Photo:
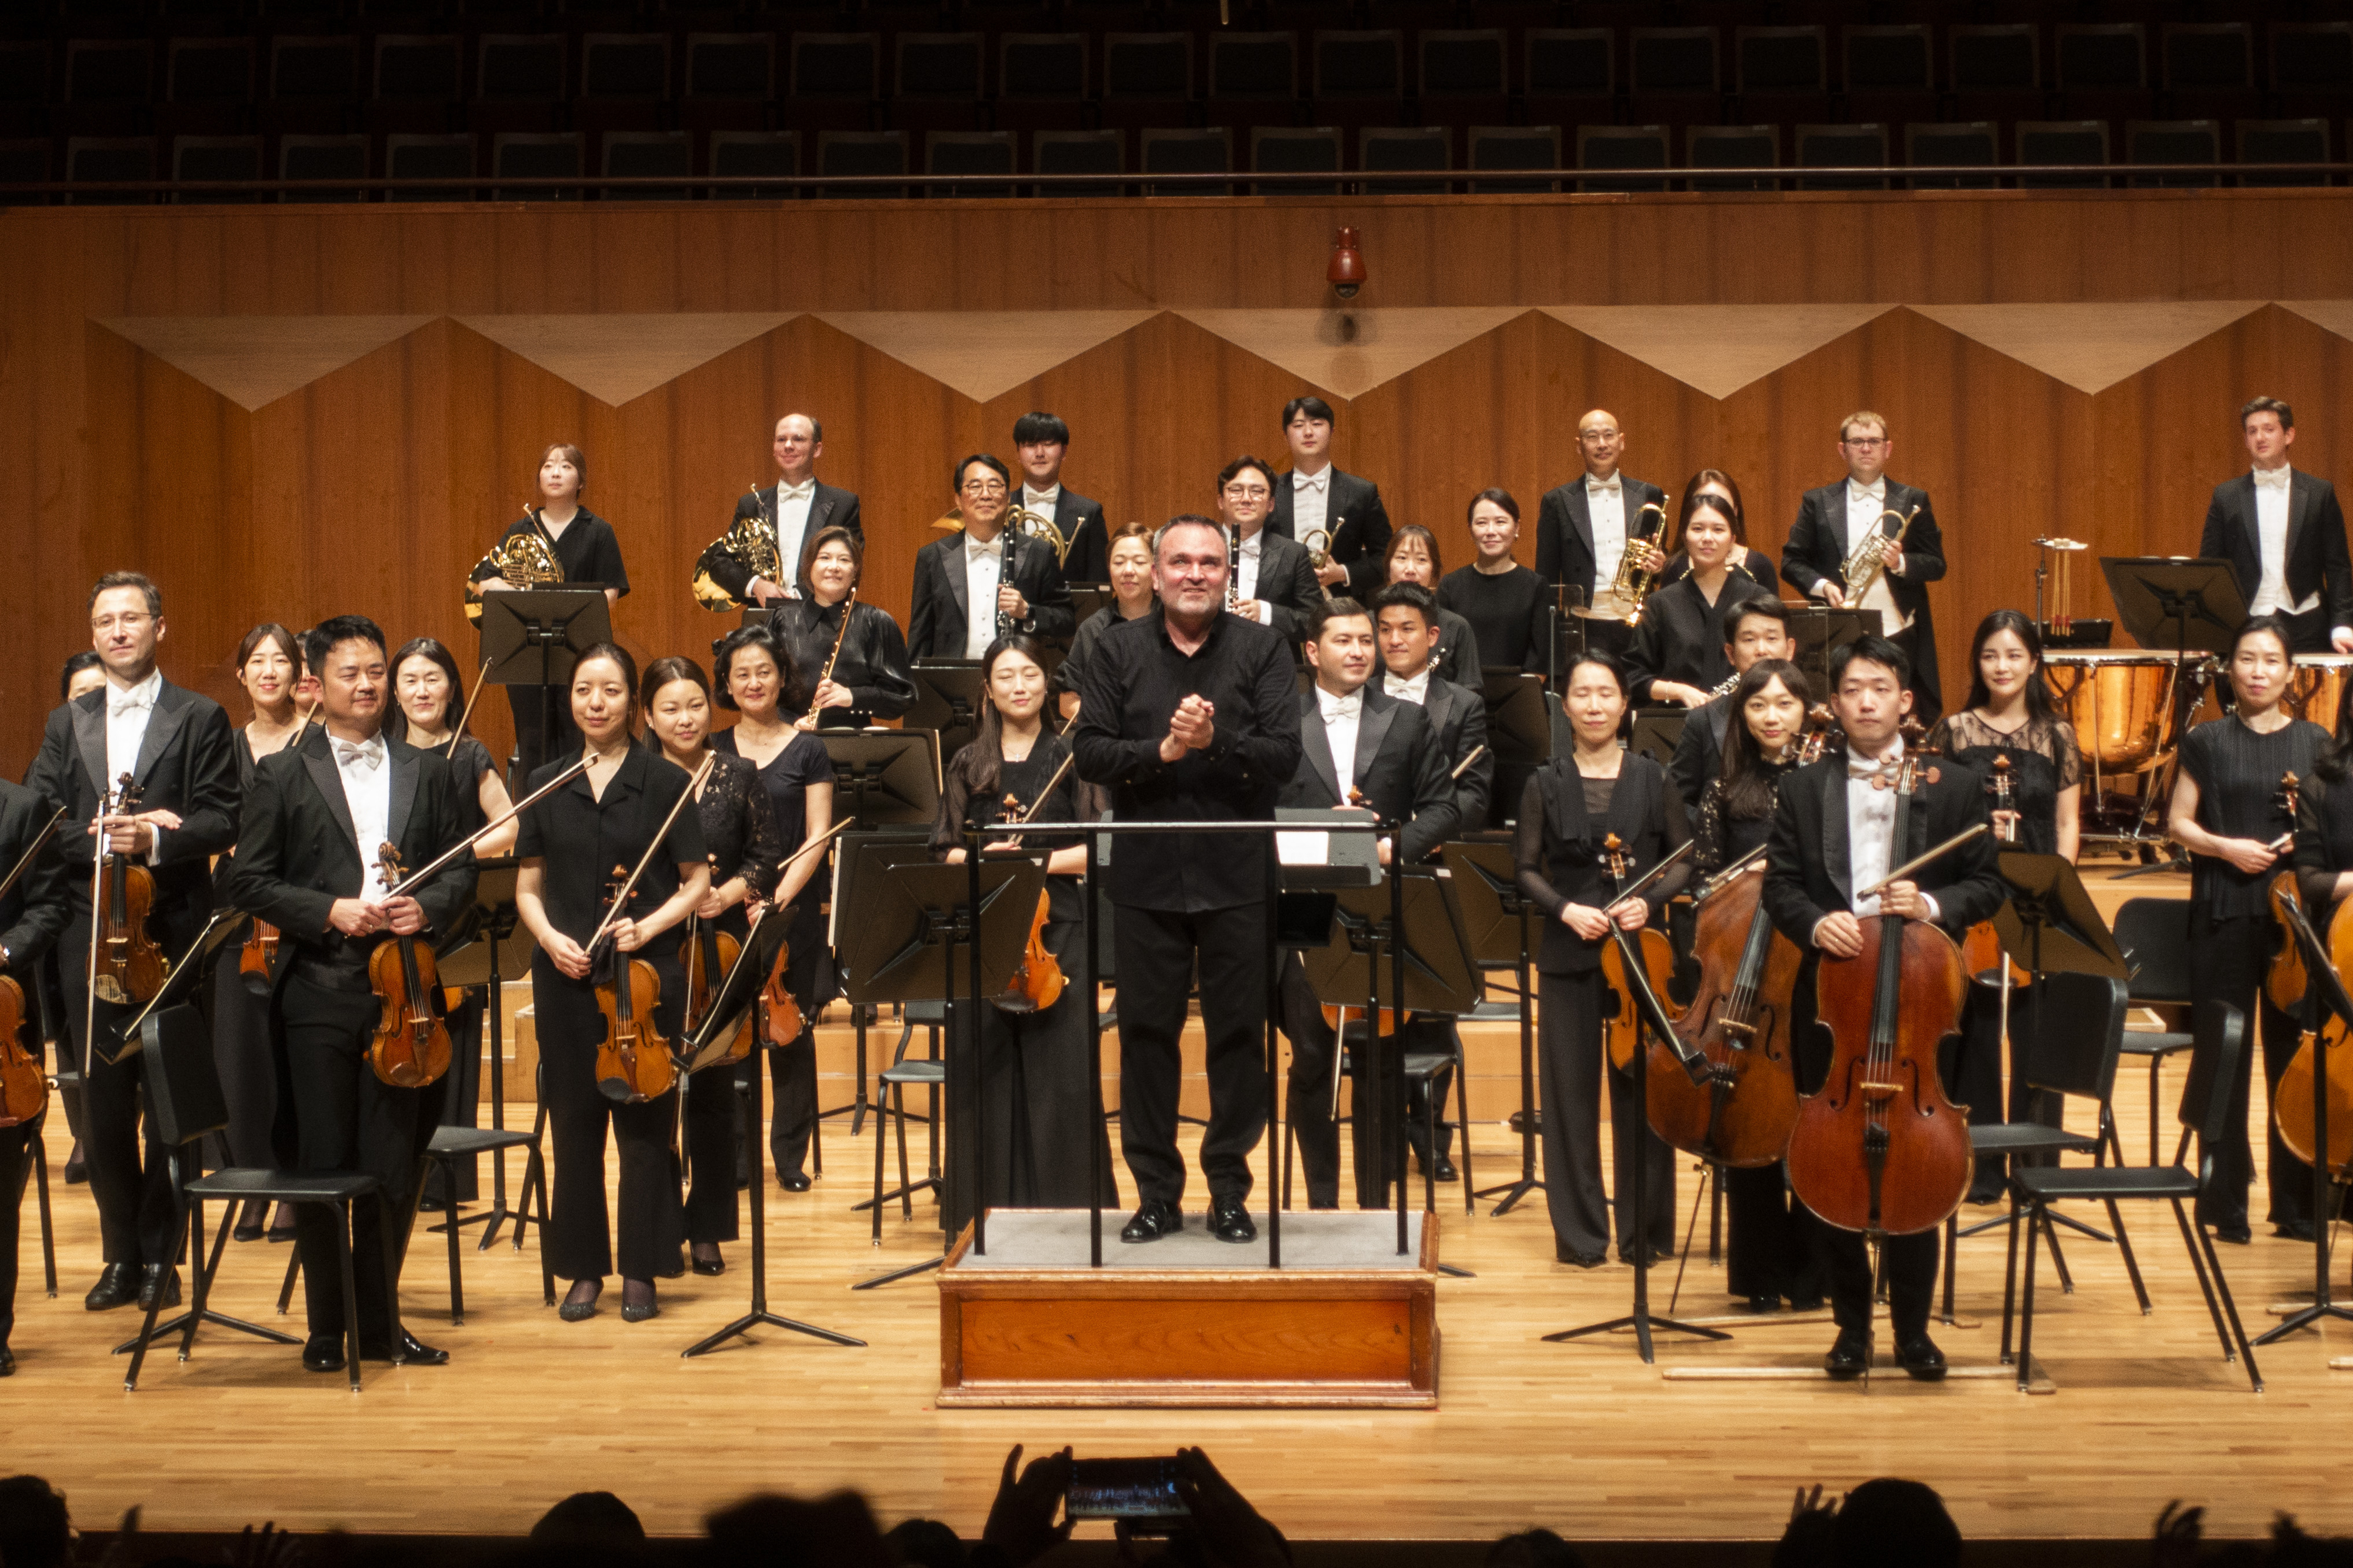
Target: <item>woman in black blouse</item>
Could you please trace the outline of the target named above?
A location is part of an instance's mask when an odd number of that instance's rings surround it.
[[[1727,615],[1748,597],[1769,596],[1767,590],[1733,570],[1731,563],[1737,551],[1730,503],[1710,495],[1686,506],[1683,539],[1688,571],[1681,580],[1651,592],[1628,656],[1632,697],[1638,704],[1679,703],[1687,708],[1703,707],[1733,672],[1725,649]]]
[[[1492,487],[1478,493],[1469,506],[1468,526],[1478,552],[1472,563],[1445,574],[1435,590],[1440,609],[1458,615],[1470,626],[1482,665],[1543,671],[1548,659],[1555,604],[1541,576],[1516,562],[1514,552],[1520,531],[1520,506],[1508,491]]]
[[[2262,982],[2277,931],[2266,900],[2269,882],[2295,823],[2284,809],[2283,775],[2311,776],[2330,736],[2317,725],[2292,718],[2282,706],[2294,669],[2285,620],[2270,615],[2245,623],[2234,637],[2227,670],[2236,699],[2235,712],[2191,730],[2184,740],[2169,813],[2168,834],[2191,853],[2193,872],[2189,919],[2194,1001],[2227,1001],[2251,1018],[2260,1014],[2263,1068],[2274,1085],[2299,1044],[2299,1025],[2262,995]],[[2223,1240],[2251,1240],[2245,1200],[2253,1168],[2248,1126],[2251,1055],[2241,1055],[2230,1128],[2200,1214]],[[2287,1235],[2302,1221],[2309,1232],[2309,1176],[2272,1132],[2269,1221]]]
[[[1772,594],[1778,595],[1780,580],[1770,555],[1746,545],[1745,517],[1738,486],[1726,473],[1712,468],[1704,468],[1691,478],[1684,489],[1676,537],[1681,539],[1697,505],[1704,500],[1714,498],[1727,506],[1735,542],[1729,559],[1733,574]],[[1694,565],[1687,552],[1680,549],[1666,563],[1660,578],[1660,586],[1670,585],[1690,574]]]
[[[1384,583],[1414,582],[1435,594],[1441,571],[1438,543],[1430,531],[1415,523],[1398,529],[1383,547]],[[1440,677],[1476,691],[1482,689],[1481,647],[1468,622],[1461,616],[1440,607],[1440,637],[1433,666]]]
[[[1642,929],[1683,886],[1689,868],[1678,866],[1635,900],[1613,901],[1602,859],[1604,841],[1613,833],[1630,853],[1630,876],[1639,877],[1689,838],[1683,807],[1659,763],[1618,744],[1628,706],[1622,668],[1610,654],[1587,651],[1564,672],[1564,709],[1573,729],[1574,747],[1529,777],[1519,805],[1515,858],[1520,889],[1547,918],[1538,960],[1545,1180],[1558,1259],[1588,1268],[1605,1262],[1612,1226],[1599,1169],[1599,1089],[1603,1074],[1601,949],[1613,922],[1629,931]],[[1630,1075],[1607,1068],[1613,1129],[1613,1188],[1620,1195],[1615,1229],[1621,1257],[1630,1261],[1642,1247],[1630,1199],[1635,1146],[1645,1109],[1636,1102]],[[1672,1252],[1674,1217],[1672,1154],[1662,1141],[1646,1137],[1647,1247],[1655,1257]]]
[[[802,715],[803,730],[901,717],[916,698],[901,627],[885,608],[861,600],[842,609],[862,575],[863,542],[842,526],[819,529],[804,549],[801,574],[810,586],[810,597],[780,600],[768,615],[767,626],[812,691],[786,693],[786,703]],[[821,679],[838,640],[840,650],[828,679]],[[819,718],[829,710],[840,710],[829,723]],[[844,613],[850,616],[846,637],[841,632]]]
[[[461,676],[455,658],[436,639],[419,637],[402,646],[390,660],[389,676],[396,701],[393,732],[406,742],[438,757],[452,775],[462,829],[470,834],[509,810],[512,803],[487,746],[470,732],[451,747],[452,731],[462,707]],[[444,1018],[453,1048],[453,1068],[447,1077],[446,1097],[438,1109],[440,1125],[477,1125],[483,1029],[488,987],[468,988],[465,1001]],[[479,1194],[477,1160],[469,1159],[456,1165],[456,1193],[445,1193],[438,1160],[428,1172],[420,1207],[428,1213],[444,1209],[451,1201],[470,1202]],[[520,831],[519,823],[508,822],[475,842],[477,858],[509,855]]]
[[[617,536],[610,523],[579,504],[586,479],[586,457],[576,446],[561,443],[545,447],[537,475],[537,504],[511,524],[501,537],[501,544],[521,534],[537,531],[563,569],[562,584],[601,585],[610,609],[630,588]],[[543,709],[540,687],[509,686],[508,693],[524,771],[529,774],[552,757],[576,755],[582,742],[562,692],[556,694],[554,733],[543,736]],[[476,589],[484,594],[521,587],[499,576],[495,555],[486,555],[470,575]]]
[[[1072,1207],[1087,1205],[1093,1170],[1103,1172],[1105,1203],[1116,1204],[1093,1067],[1091,999],[1086,995],[1082,891],[1083,844],[1077,835],[1038,832],[1024,836],[1022,850],[1047,852],[1049,916],[1042,938],[1064,973],[1066,988],[1052,1007],[1027,1015],[1009,1014],[992,1004],[985,1010],[982,1031],[982,1106],[986,1122],[983,1193],[989,1206]],[[933,834],[933,851],[948,864],[964,864],[963,828],[1031,812],[1039,823],[1089,822],[1101,815],[1092,790],[1063,766],[1072,754],[1067,740],[1047,731],[1042,720],[1050,686],[1035,643],[1018,635],[994,642],[984,656],[987,698],[975,739],[959,751],[945,771],[945,788]]]
[[[1791,662],[1769,658],[1751,666],[1732,692],[1733,724],[1728,728],[1723,775],[1708,782],[1702,795],[1694,831],[1694,876],[1711,878],[1769,839],[1780,780],[1794,768],[1812,690],[1803,673]],[[1822,1283],[1809,1229],[1811,1215],[1788,1189],[1785,1163],[1722,1170],[1729,1226],[1726,1257],[1726,1289],[1757,1312],[1777,1311],[1785,1297],[1794,1310],[1811,1310],[1821,1305]],[[1763,997],[1764,1005],[1788,1014],[1792,1031],[1811,1026],[1810,992],[1799,997]],[[1753,863],[1752,875],[1762,876],[1762,858]]]
[[[654,850],[626,909],[609,930],[609,944],[618,956],[650,962],[661,985],[654,1019],[664,1038],[676,1038],[685,999],[675,940],[662,941],[704,899],[711,878],[699,816],[692,808],[679,813],[657,845],[657,837],[689,787],[689,774],[632,742],[638,675],[629,654],[613,644],[597,644],[581,656],[573,672],[569,705],[589,757],[588,770],[522,816],[517,912],[539,946],[533,962],[533,1005],[544,1100],[553,1127],[552,1223],[543,1239],[549,1270],[574,1282],[559,1311],[566,1322],[590,1318],[617,1259],[607,1219],[605,1156],[608,1120],[619,1150],[617,1267],[624,1279],[622,1318],[634,1323],[659,1314],[654,1279],[682,1274],[683,1219],[675,1143],[678,1090],[635,1105],[605,1098],[596,1081],[596,1053],[607,1035],[586,943],[605,917],[609,886]],[[545,764],[529,782],[535,790],[570,764],[567,757]]]
[[[694,912],[697,921],[746,942],[751,935],[747,905],[767,899],[784,855],[769,800],[753,763],[740,756],[721,753],[697,795],[697,807],[711,867],[711,885]],[[688,1079],[685,1099],[685,1137],[691,1182],[684,1209],[692,1269],[698,1274],[715,1275],[725,1271],[719,1243],[736,1238],[736,1182],[741,1103],[736,1086],[752,1063],[706,1068]],[[647,672],[649,729],[666,760],[691,775],[712,752],[708,742],[712,713],[712,691],[701,667],[690,658],[659,659]],[[710,978],[714,987],[723,976],[714,970]]]
[[[1152,612],[1157,602],[1153,584],[1153,529],[1139,521],[1130,521],[1113,532],[1109,541],[1107,571],[1114,597],[1078,626],[1067,655],[1050,679],[1062,719],[1068,722],[1078,711],[1080,678],[1103,633],[1121,621],[1138,618]]]
[[[739,713],[737,724],[712,736],[713,750],[752,763],[769,798],[783,857],[830,827],[834,772],[823,742],[785,718],[783,696],[802,679],[787,652],[764,624],[740,627],[719,642],[716,703]],[[787,985],[808,1026],[792,1045],[768,1052],[776,1107],[769,1134],[778,1181],[787,1192],[807,1192],[812,1180],[802,1169],[817,1119],[814,1026],[834,984],[821,905],[826,882],[819,877],[828,853],[814,853],[793,862],[772,895],[778,907],[789,906]]]
[[[2013,806],[1994,812],[1995,833],[2025,850],[2075,858],[2079,846],[2080,751],[2073,727],[2052,709],[2041,671],[2042,644],[2031,617],[2005,608],[1986,616],[1972,638],[1970,693],[1963,709],[1942,718],[1929,737],[1929,746],[1978,774],[1992,806],[1996,760],[2009,760]],[[1968,1106],[1972,1125],[2004,1121],[2001,1065],[2001,1007],[1999,969],[1974,978],[1967,995],[1960,1029],[1941,1053],[1940,1070],[1952,1099]],[[2059,1122],[2060,1096],[2031,1089],[2012,1064],[2007,1120]],[[1969,1201],[1990,1204],[2001,1196],[2007,1162],[2000,1155],[1979,1156],[1973,1173]],[[2029,1037],[2034,998],[2029,989],[2014,985],[2010,1005],[2011,1040]]]

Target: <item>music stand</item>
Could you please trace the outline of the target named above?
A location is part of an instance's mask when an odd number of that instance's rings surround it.
[[[2254,1344],[2267,1344],[2294,1331],[2325,1320],[2353,1321],[2353,1310],[2333,1301],[2328,1271],[2329,1242],[2334,1226],[2328,1201],[2337,1184],[2330,1172],[2328,1111],[2330,1052],[2316,1032],[2306,1047],[2314,1052],[2313,1168],[2315,1279],[2313,1304],[2287,1313],[2279,1323],[2254,1340]],[[2312,927],[2297,899],[2281,900],[2295,940],[2302,951],[2309,982],[2324,1009],[2353,1026],[2353,1003],[2325,944]]]
[[[1477,1200],[1504,1194],[1490,1217],[1505,1215],[1530,1193],[1545,1189],[1536,1173],[1537,1114],[1535,1091],[1530,904],[1518,887],[1514,847],[1507,843],[1450,842],[1441,847],[1441,861],[1451,873],[1475,962],[1482,968],[1512,966],[1517,995],[1520,1047],[1522,1174],[1515,1181],[1472,1193]]]
[[[247,917],[239,910],[215,910],[185,953],[168,967],[165,980],[147,1004],[105,1026],[103,1033],[112,1038],[111,1047],[101,1045],[95,1035],[91,1043],[111,1066],[141,1055],[152,1041],[153,1032],[143,1027],[153,1016],[183,1004],[202,1010],[195,995],[220,948],[240,933]]]
[[[855,1005],[942,999],[944,1004],[946,1137],[940,1196],[944,1231],[953,1237],[966,1218],[981,1215],[977,1029],[970,1010],[986,1001],[956,999],[959,981],[987,995],[1003,991],[1020,966],[1032,915],[1045,882],[1042,865],[1023,856],[989,857],[975,867],[935,862],[927,843],[902,839],[897,842],[866,842],[856,846],[861,920],[839,948],[847,996]],[[870,1289],[943,1265],[944,1256],[886,1272],[852,1287]],[[969,972],[976,945],[978,951],[977,987]],[[971,891],[978,888],[977,919]]]
[[[1489,826],[1502,826],[1514,817],[1528,775],[1548,763],[1554,752],[1551,715],[1558,705],[1548,700],[1544,681],[1536,675],[1504,667],[1482,668],[1482,694],[1487,710],[1489,742],[1495,762],[1495,780],[1489,805]]]
[[[1793,660],[1806,674],[1818,692],[1831,690],[1828,673],[1830,658],[1834,650],[1867,635],[1882,635],[1883,622],[1880,611],[1855,607],[1834,608],[1817,600],[1798,604],[1784,602],[1789,613],[1789,629],[1795,647]]]
[[[1662,768],[1670,767],[1682,733],[1689,719],[1697,710],[1677,707],[1639,710],[1635,719],[1630,747],[1630,752],[1651,758]]]
[[[603,586],[573,584],[561,587],[498,591],[483,594],[480,647],[491,665],[484,679],[493,685],[539,687],[541,698],[541,745],[553,746],[557,724],[556,689],[569,683],[578,655],[613,637],[608,605]],[[543,755],[522,759],[525,778],[549,759]]]
[[[1276,807],[1275,820],[1300,825],[1296,830],[1276,834],[1280,888],[1285,892],[1307,892],[1377,887],[1382,880],[1376,837],[1360,830],[1368,822],[1368,814],[1362,809],[1337,808]],[[1360,831],[1334,833],[1333,827],[1351,825]]]
[[[2122,623],[2137,646],[2176,654],[2171,733],[2182,736],[2200,693],[2190,678],[2186,654],[2194,650],[2214,655],[2225,653],[2246,615],[2247,604],[2232,564],[2225,560],[2175,557],[2102,557],[2100,564]],[[2168,844],[2170,854],[2151,865],[2121,874],[2120,879],[2157,871],[2189,869],[2189,858],[2180,846]],[[2147,841],[2147,814],[2171,790],[2156,788],[2152,773],[2135,838]]]
[[[942,784],[934,735],[927,729],[908,728],[818,732],[835,770],[835,815],[870,825],[918,824],[928,826],[936,815]]]
[[[1074,620],[1074,626],[1083,625],[1103,607],[1116,603],[1115,588],[1108,583],[1097,584],[1070,583],[1068,586]]]
[[[901,720],[906,730],[926,729],[938,731],[939,756],[949,759],[976,734],[986,684],[986,676],[978,659],[916,659],[909,669],[917,698]]]
[[[1585,648],[1587,618],[1576,613],[1587,604],[1587,591],[1580,585],[1556,584],[1552,588],[1553,608],[1548,633],[1547,666],[1543,683],[1549,688],[1557,688],[1567,663]]]
[[[512,856],[478,858],[473,908],[460,921],[464,934],[455,945],[436,954],[436,967],[442,984],[485,990],[491,1096],[491,1129],[504,1131],[503,984],[526,977],[538,944],[521,925],[514,901],[518,861]],[[453,1192],[443,1224],[428,1227],[428,1233],[488,1222],[477,1251],[489,1250],[506,1220],[520,1217],[527,1194],[518,1194],[518,1210],[507,1208],[504,1151],[493,1152],[493,1200],[486,1213],[460,1216]],[[520,1251],[522,1227],[518,1223],[514,1246]]]
[[[763,918],[714,993],[710,1010],[701,1026],[680,1045],[681,1085],[691,1095],[691,1076],[723,1058],[733,1036],[754,1008],[786,939],[787,921],[779,915]],[[750,1302],[744,1314],[681,1352],[682,1359],[705,1354],[760,1326],[779,1328],[839,1345],[862,1348],[868,1342],[774,1313],[767,1305],[765,1227],[765,1179],[754,1179],[750,1191],[751,1269]],[[746,1075],[749,1126],[755,1130],[763,1124],[765,1072],[756,1067]],[[763,1033],[755,1032],[753,1054],[775,1048]],[[733,1086],[716,1081],[706,1092],[728,1092]],[[733,1181],[732,1167],[722,1179]]]

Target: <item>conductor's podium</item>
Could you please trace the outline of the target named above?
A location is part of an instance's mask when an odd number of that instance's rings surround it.
[[[1213,1239],[1201,1215],[1188,1214],[1185,1231],[1146,1245],[1123,1245],[1116,1237],[1124,1214],[1104,1211],[1103,1267],[1090,1268],[1088,1210],[991,1210],[983,1257],[967,1226],[938,1274],[942,1325],[940,1406],[1437,1407],[1440,1340],[1435,1316],[1439,1229],[1434,1215],[1410,1214],[1408,1254],[1398,1256],[1394,1212],[1298,1212],[1282,1216],[1282,1268],[1270,1268],[1263,1215],[1258,1241],[1246,1247]]]

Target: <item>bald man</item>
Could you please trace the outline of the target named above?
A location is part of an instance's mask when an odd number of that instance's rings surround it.
[[[1630,441],[1615,415],[1595,408],[1578,421],[1577,441],[1584,475],[1544,494],[1538,514],[1536,573],[1546,584],[1580,589],[1587,605],[1614,580],[1623,557],[1630,529],[1644,504],[1664,505],[1664,492],[1656,486],[1621,476],[1620,465]],[[1631,636],[1620,624],[1588,622],[1588,644],[1622,653]]]
[[[773,489],[751,490],[737,501],[735,521],[757,517],[776,539],[780,570],[787,580],[781,584],[754,574],[715,543],[706,549],[695,567],[740,601],[764,607],[807,593],[800,558],[804,542],[826,526],[842,526],[864,546],[859,498],[855,493],[818,482],[812,470],[824,447],[821,424],[807,414],[790,413],[776,420],[771,448],[780,478]]]

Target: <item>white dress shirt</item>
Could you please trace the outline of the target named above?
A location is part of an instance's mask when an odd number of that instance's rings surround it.
[[[1050,520],[1055,516],[1062,489],[1059,481],[1043,491],[1032,489],[1025,480],[1018,503],[1022,509],[1036,512]]]
[[[1596,593],[1605,592],[1617,576],[1622,562],[1627,539],[1622,476],[1614,474],[1605,480],[1588,475],[1584,480],[1596,562]]]
[[[389,803],[391,778],[385,742],[380,734],[362,743],[330,738],[330,748],[343,784],[354,831],[354,843],[364,872],[361,898],[382,900],[389,890],[378,862],[381,847],[389,837]]]
[[[1850,758],[1847,809],[1851,887],[1858,892],[1883,880],[1895,863],[1892,857],[1897,795],[1893,785],[1904,752],[1903,742],[1897,737],[1876,763]],[[1859,920],[1881,913],[1881,898],[1876,894],[1856,898],[1852,910]],[[1879,788],[1870,782],[1875,777],[1883,778],[1888,787]],[[1936,908],[1935,900],[1923,894],[1933,914]]]
[[[965,537],[965,568],[966,576],[968,617],[965,658],[981,658],[997,636],[997,599],[1001,578],[1004,536],[1001,532],[985,545],[967,533]]]
[[[1293,492],[1293,538],[1304,542],[1312,529],[1328,529],[1329,483],[1334,469],[1328,465],[1312,476],[1294,468],[1290,476]]]
[[[785,579],[777,585],[797,595],[799,555],[804,542],[816,485],[814,477],[795,487],[780,481],[776,490],[774,510],[779,569]]]
[[[153,670],[133,688],[118,689],[110,682],[104,690],[107,706],[107,777],[96,782],[101,793],[112,790],[124,773],[135,773],[142,747],[162,685],[160,670]],[[151,826],[150,866],[159,863],[163,827]]]
[[[1334,777],[1338,781],[1339,797],[1335,805],[1347,805],[1347,792],[1354,781],[1354,762],[1363,702],[1362,689],[1345,697],[1335,696],[1319,684],[1315,690],[1333,763]]]
[[[1388,696],[1409,701],[1418,706],[1425,705],[1431,674],[1430,667],[1426,667],[1410,679],[1400,678],[1392,672],[1385,672],[1383,677],[1384,689]]]
[[[1256,604],[1254,617],[1261,625],[1271,625],[1271,606],[1259,600],[1258,592],[1265,533],[1262,525],[1258,531],[1241,539],[1239,548],[1239,564],[1236,571],[1236,598],[1239,603]]]
[[[2253,469],[2260,558],[2259,584],[2250,609],[2250,616],[2270,614],[2305,614],[2318,606],[2321,595],[2316,591],[2300,603],[2290,604],[2284,575],[2286,542],[2290,511],[2292,470],[2284,462],[2276,470]]]
[[[1886,508],[1886,482],[1883,476],[1869,487],[1862,487],[1851,478],[1846,486],[1845,555],[1852,556],[1865,538],[1878,524]],[[1912,619],[1900,609],[1892,592],[1889,574],[1882,570],[1853,607],[1876,609],[1882,614],[1883,633],[1890,636],[1910,625]]]

